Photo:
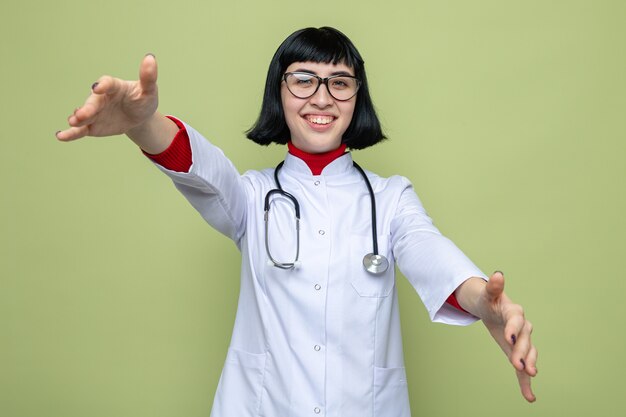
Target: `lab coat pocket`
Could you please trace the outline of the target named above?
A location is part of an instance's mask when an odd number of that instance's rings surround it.
[[[266,353],[256,354],[232,348],[229,348],[224,368],[219,383],[216,395],[213,413],[219,416],[256,416],[260,408],[266,362]]]
[[[404,367],[392,368],[384,368],[374,367],[374,416],[389,417],[411,417],[410,410],[405,368]]]
[[[366,270],[363,264],[363,259],[366,254],[371,253],[373,244],[371,235],[367,236],[360,236],[352,235],[350,241],[350,253],[351,283],[357,293],[362,297],[375,297],[377,298],[386,297],[390,294],[394,284],[394,267],[391,255],[388,252],[388,236],[378,236],[378,244],[379,254],[384,255],[389,260],[389,265],[386,271],[380,274],[371,273]]]

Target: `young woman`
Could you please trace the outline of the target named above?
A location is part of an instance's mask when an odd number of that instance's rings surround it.
[[[464,325],[481,319],[514,366],[524,398],[534,401],[529,379],[536,374],[537,351],[531,342],[531,325],[525,318],[521,306],[512,303],[504,293],[504,277],[499,271],[488,278],[449,240],[434,227],[406,177],[382,178],[359,167],[345,149],[363,149],[385,139],[369,95],[363,60],[351,41],[335,28],[301,29],[283,41],[270,63],[261,113],[247,137],[260,144],[279,143],[289,146],[285,160],[275,168],[239,174],[221,151],[184,122],[157,112],[157,70],[155,56],[147,55],[141,64],[139,81],[131,82],[105,76],[93,85],[91,97],[69,117],[70,128],[55,135],[64,142],[87,136],[104,136],[125,133],[158,165],[209,224],[233,240],[242,252],[241,294],[232,338],[212,410],[213,417],[280,416],[375,416],[404,417],[410,415],[401,341],[398,302],[394,272],[396,263],[420,295],[433,321]]]

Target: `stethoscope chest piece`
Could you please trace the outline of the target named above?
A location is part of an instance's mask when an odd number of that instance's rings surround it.
[[[384,256],[372,253],[368,253],[370,254],[365,255],[363,259],[363,265],[367,271],[373,274],[381,274],[385,272],[388,268],[389,264],[388,260]]]

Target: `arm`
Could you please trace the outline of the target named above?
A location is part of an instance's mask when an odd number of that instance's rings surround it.
[[[71,128],[55,133],[59,141],[71,141],[87,136],[99,137],[125,134],[147,153],[154,156],[168,149],[179,131],[177,124],[158,112],[157,64],[153,55],[146,55],[141,63],[138,81],[128,81],[108,76],[101,77],[92,87],[92,92],[81,107],[77,108],[67,120]],[[195,131],[187,126],[186,130],[193,160],[189,172],[178,172],[159,166],[173,181],[177,187],[200,213],[207,222],[221,232],[238,242],[243,234],[245,223],[245,192],[242,181],[236,169],[217,147],[210,144]]]
[[[504,275],[498,271],[493,274],[488,282],[478,278],[470,278],[458,287],[455,294],[460,305],[466,310],[477,317],[481,318],[484,324],[494,339],[505,353],[515,369],[522,394],[527,401],[533,402],[536,398],[531,389],[531,378],[537,374],[536,362],[537,358],[537,350],[531,341],[532,325],[525,317],[521,306],[512,302],[504,292]]]
[[[402,193],[395,218],[392,223],[394,253],[400,269],[418,292],[429,312],[431,320],[444,322],[450,324],[468,324],[480,317],[496,341],[503,350],[515,368],[523,396],[531,403],[535,398],[530,387],[530,378],[537,373],[536,365],[537,351],[530,341],[531,325],[525,318],[521,306],[511,302],[504,292],[504,278],[500,272],[493,274],[487,283],[485,275],[450,241],[435,228],[409,182]],[[444,305],[444,301],[453,292],[461,307],[470,314],[465,314]]]
[[[391,224],[393,252],[399,268],[419,294],[427,309],[432,321],[456,325],[468,325],[477,321],[477,317],[454,307],[446,302],[458,287],[469,277],[482,277],[486,280],[487,276],[451,241],[441,234],[439,230],[434,226],[409,181],[402,178],[400,185],[402,189],[395,214]]]

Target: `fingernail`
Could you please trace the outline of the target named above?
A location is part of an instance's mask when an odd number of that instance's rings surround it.
[[[493,274],[498,273],[499,273],[504,276],[504,273],[502,271],[498,270],[497,270],[493,272],[495,273]]]
[[[144,56],[153,56],[151,57],[156,58],[156,56],[152,53],[148,53]]]
[[[55,132],[55,138],[56,136],[58,139],[58,135],[61,131],[60,130]]]
[[[521,364],[523,365],[523,370],[524,368],[525,370],[526,366],[524,359],[520,359]]]
[[[92,84],[91,88],[92,90],[96,88],[98,86],[99,82],[96,82]]]
[[[517,340],[515,335],[512,335],[511,338],[512,343],[515,344],[516,344],[516,340]]]

